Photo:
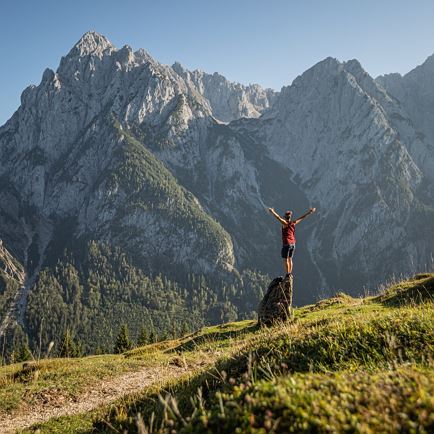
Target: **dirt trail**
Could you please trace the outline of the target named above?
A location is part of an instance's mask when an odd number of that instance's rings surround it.
[[[165,381],[183,374],[192,368],[174,366],[170,365],[147,368],[144,368],[138,371],[127,373],[113,378],[109,378],[97,383],[91,388],[78,397],[70,398],[59,396],[49,400],[45,399],[46,403],[40,402],[16,414],[8,415],[0,415],[0,433],[3,434],[15,433],[17,430],[26,428],[36,423],[46,421],[54,417],[84,413],[108,404],[125,395],[140,391],[146,387],[164,380]]]

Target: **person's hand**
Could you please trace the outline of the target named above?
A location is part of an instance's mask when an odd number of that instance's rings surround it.
[[[309,214],[312,214],[316,212],[316,208],[310,208],[309,212],[311,213]]]

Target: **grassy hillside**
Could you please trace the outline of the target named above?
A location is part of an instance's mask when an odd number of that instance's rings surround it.
[[[434,274],[424,274],[392,286],[376,297],[355,298],[342,294],[296,310],[294,322],[259,329],[252,320],[207,328],[185,337],[139,348],[118,356],[102,356],[90,358],[41,362],[36,371],[26,373],[21,364],[1,368],[0,413],[18,414],[24,409],[31,412],[33,399],[36,407],[42,389],[47,395],[68,396],[80,401],[88,388],[95,388],[107,377],[114,384],[119,375],[139,369],[160,370],[162,375],[146,387],[121,397],[109,405],[105,404],[90,412],[53,419],[34,427],[44,432],[217,432],[432,432],[434,428]]]

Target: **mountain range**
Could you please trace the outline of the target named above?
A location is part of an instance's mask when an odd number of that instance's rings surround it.
[[[252,317],[270,277],[281,273],[279,225],[266,210],[273,205],[280,213],[290,208],[298,215],[314,205],[319,211],[297,227],[298,242],[295,257],[295,303],[310,303],[322,293],[350,288],[354,291],[370,290],[386,278],[432,267],[434,246],[434,56],[404,76],[393,74],[372,78],[355,59],[344,63],[332,58],[322,60],[279,91],[234,83],[219,74],[188,70],[178,63],[163,66],[143,50],[133,51],[128,45],[118,50],[107,38],[95,32],[87,32],[61,61],[57,71],[45,70],[40,84],[23,90],[19,108],[0,130],[0,237],[6,252],[1,258],[5,270],[0,272],[0,333],[11,341],[45,345],[70,329],[85,342],[86,351],[107,350],[119,326],[126,322],[136,334],[140,326],[173,335],[181,325],[193,330],[203,324]],[[5,264],[10,263],[23,272],[22,282]]]

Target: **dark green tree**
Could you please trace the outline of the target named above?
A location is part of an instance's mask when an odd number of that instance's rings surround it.
[[[177,325],[175,321],[173,321],[171,325],[170,337],[174,339],[176,339],[178,336],[178,329]]]
[[[139,332],[139,334],[137,340],[137,346],[143,346],[148,344],[149,342],[149,338],[147,330],[143,325]]]
[[[12,345],[12,350],[8,358],[9,359],[9,363],[13,363],[26,361],[32,359],[33,357],[29,347],[29,342],[27,334],[23,330],[20,325],[16,325],[13,330]]]
[[[33,359],[33,356],[31,352],[27,342],[22,342],[16,349],[15,347],[11,356],[11,362],[15,363],[20,362],[28,361]]]
[[[128,328],[126,324],[123,324],[117,337],[116,340],[114,348],[114,353],[119,354],[129,350],[133,347],[132,343],[129,337],[129,333]]]
[[[78,357],[81,355],[80,346],[74,339],[73,335],[69,329],[67,329],[64,334],[62,338],[62,341],[60,349],[60,356],[63,357],[69,358],[74,357]]]
[[[181,326],[180,335],[180,337],[183,337],[190,333],[190,329],[187,323],[184,321]]]
[[[29,347],[27,343],[23,343],[19,349],[16,359],[17,362],[21,362],[31,360],[33,359],[33,356]]]
[[[153,343],[157,342],[157,336],[155,330],[156,329],[152,329],[149,336],[149,343]]]

